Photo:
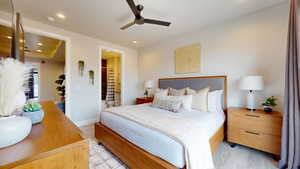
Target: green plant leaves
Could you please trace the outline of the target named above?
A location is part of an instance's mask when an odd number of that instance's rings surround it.
[[[24,106],[23,111],[26,112],[31,112],[40,111],[42,107],[39,103],[33,102],[32,103],[28,103]]]

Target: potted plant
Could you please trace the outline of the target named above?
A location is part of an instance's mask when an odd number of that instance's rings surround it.
[[[277,102],[277,98],[273,96],[268,98],[267,98],[265,102],[262,104],[264,107],[264,111],[268,113],[272,112],[273,111],[272,107],[273,108],[277,105],[276,100]]]
[[[28,117],[31,121],[32,124],[36,124],[41,122],[43,120],[44,116],[44,112],[42,110],[42,106],[38,103],[34,102],[30,102],[28,103],[24,106],[22,116]]]
[[[26,102],[26,98],[24,92],[24,85],[29,76],[29,70],[31,69],[24,64],[14,59],[9,58],[5,59],[0,59],[0,137],[0,148],[6,147],[17,143],[21,141],[26,137],[27,137],[31,130],[32,125],[30,119],[18,115]]]
[[[58,95],[61,96],[61,103],[58,103],[57,105],[61,111],[65,113],[65,75],[63,74],[61,75],[60,75],[58,80],[57,80],[54,82],[58,85],[56,89],[58,91]]]

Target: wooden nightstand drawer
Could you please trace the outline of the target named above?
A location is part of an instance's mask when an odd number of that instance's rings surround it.
[[[239,144],[267,152],[277,155],[281,154],[280,153],[281,141],[281,134],[282,116],[280,112],[265,113],[263,110],[250,111],[244,108],[228,108],[228,141],[230,142]]]
[[[282,119],[279,117],[275,117],[270,115],[266,115],[249,112],[244,113],[232,111],[229,115],[228,119],[229,123],[229,128],[236,128],[248,130],[253,130],[261,133],[279,136],[281,135],[281,127]]]
[[[236,143],[247,146],[277,155],[281,154],[280,153],[280,147],[281,139],[279,136],[275,136],[266,134],[260,133],[256,131],[247,130],[234,128],[230,128],[228,131],[228,138],[230,142]]]

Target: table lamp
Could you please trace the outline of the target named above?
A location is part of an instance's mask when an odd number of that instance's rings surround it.
[[[256,109],[255,99],[255,95],[254,91],[263,90],[264,87],[263,78],[262,76],[246,76],[242,78],[240,82],[240,89],[244,90],[248,90],[247,103],[247,109],[251,111],[257,110]]]
[[[146,82],[145,80],[144,86],[145,90],[145,94],[143,94],[147,97],[149,97],[149,91],[147,90],[151,90],[153,87],[153,83],[154,85],[153,80],[147,80]]]

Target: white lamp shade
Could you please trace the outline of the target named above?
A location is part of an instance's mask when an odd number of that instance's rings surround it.
[[[242,78],[240,82],[240,89],[245,90],[263,90],[264,86],[263,77],[261,76],[246,76]]]
[[[145,80],[144,87],[144,88],[149,89],[149,88],[153,88],[154,82],[153,84],[153,80],[147,80],[146,82]]]

